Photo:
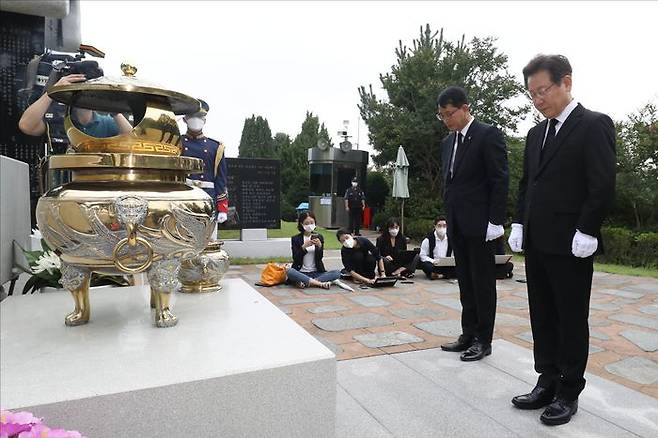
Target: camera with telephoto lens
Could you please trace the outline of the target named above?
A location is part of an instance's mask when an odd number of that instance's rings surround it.
[[[51,73],[45,87],[47,89],[59,81],[62,77],[74,74],[81,74],[85,75],[86,80],[94,79],[103,76],[103,70],[99,67],[98,62],[90,60],[80,60],[70,61],[66,60],[53,66]]]

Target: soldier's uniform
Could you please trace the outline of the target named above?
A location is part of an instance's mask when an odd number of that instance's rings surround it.
[[[360,228],[362,220],[362,206],[365,201],[365,195],[360,186],[355,187],[349,187],[346,191],[344,198],[348,205],[349,209],[349,231],[355,235],[360,235]]]
[[[187,176],[186,183],[202,188],[214,201],[219,218],[217,223],[225,221],[228,213],[227,171],[227,167],[224,155],[224,144],[220,142],[202,135],[194,137],[187,134],[182,137],[182,155],[201,159],[204,164],[204,171],[200,174],[192,174]],[[189,117],[205,117],[209,109],[208,104],[200,99],[201,106],[199,112],[189,115]]]
[[[184,135],[182,143],[183,149],[182,155],[201,159],[204,163],[204,172],[200,174],[192,174],[187,176],[186,181],[187,183],[201,188],[212,197],[215,203],[217,212],[228,213],[227,172],[226,164],[224,156],[224,144],[210,138],[204,137],[194,138]]]

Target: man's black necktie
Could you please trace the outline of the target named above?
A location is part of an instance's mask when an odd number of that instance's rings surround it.
[[[454,168],[457,152],[462,145],[463,141],[463,136],[461,132],[459,132],[457,138],[457,145],[455,148],[453,145],[453,152],[451,156],[450,167],[450,177],[452,180],[452,178],[454,174]]]
[[[554,146],[555,142],[556,132],[556,126],[559,120],[555,119],[550,119],[548,132],[541,151],[540,158],[541,160],[545,156],[547,151]]]

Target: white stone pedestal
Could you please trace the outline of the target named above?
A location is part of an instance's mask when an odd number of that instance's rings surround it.
[[[224,280],[222,292],[207,294],[175,294],[173,308],[179,319],[177,327],[162,329],[153,327],[147,286],[139,286],[91,291],[92,321],[81,327],[65,327],[63,319],[74,303],[68,294],[42,294],[10,296],[0,304],[1,330],[1,402],[4,408],[30,410],[54,426],[78,430],[88,437],[220,436],[225,437],[333,437],[335,425],[336,370],[334,355],[241,279]]]

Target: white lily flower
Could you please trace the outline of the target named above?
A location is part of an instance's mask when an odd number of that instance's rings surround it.
[[[32,270],[33,273],[37,274],[46,270],[49,274],[53,274],[53,269],[61,269],[61,260],[53,251],[49,251],[40,256]]]

